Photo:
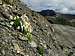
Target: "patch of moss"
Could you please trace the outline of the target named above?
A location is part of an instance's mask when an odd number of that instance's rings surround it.
[[[38,53],[42,56],[44,56],[44,47],[37,47]]]

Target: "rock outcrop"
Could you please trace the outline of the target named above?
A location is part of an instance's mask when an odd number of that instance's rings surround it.
[[[75,56],[75,37],[74,39],[75,35],[75,28],[70,26],[62,25],[52,24],[45,19],[45,18],[34,11],[30,10],[27,6],[21,3],[20,0],[18,3],[18,0],[15,1],[17,1],[16,3],[12,2],[14,4],[13,6],[12,4],[5,2],[10,0],[8,0],[0,0],[3,2],[0,6],[0,56]]]

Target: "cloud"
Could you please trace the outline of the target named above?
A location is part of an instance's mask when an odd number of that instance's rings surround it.
[[[58,12],[64,13],[75,14],[75,0],[20,0],[22,1],[32,8],[34,10],[38,11],[46,9],[52,9],[57,11]]]

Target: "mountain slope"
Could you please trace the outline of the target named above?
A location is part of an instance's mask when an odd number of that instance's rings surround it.
[[[56,24],[52,24],[45,19],[45,18],[34,11],[30,10],[27,6],[26,8],[26,5],[21,4],[21,2],[18,2],[19,1],[17,0],[16,0],[17,2],[14,4],[14,2],[13,3],[14,5],[13,5],[10,3],[8,3],[6,1],[11,1],[9,0],[7,0],[4,2],[3,0],[0,0],[4,3],[0,5],[0,56],[41,56],[39,55],[44,56],[75,56],[75,44],[73,43],[75,43],[74,39],[75,41],[74,35],[75,37],[75,29],[74,27],[61,25]],[[15,1],[15,0],[12,0],[14,1]]]

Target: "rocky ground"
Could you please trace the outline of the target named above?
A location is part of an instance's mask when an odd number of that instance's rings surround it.
[[[10,2],[10,0],[0,0],[0,56],[75,56],[75,37],[74,39],[75,35],[75,28],[70,26],[65,25],[64,27],[64,25],[52,24],[49,22],[42,16],[35,12],[31,10],[25,5],[17,0],[11,0],[13,3]],[[14,3],[13,1],[18,1]],[[17,21],[18,23],[15,22]]]

